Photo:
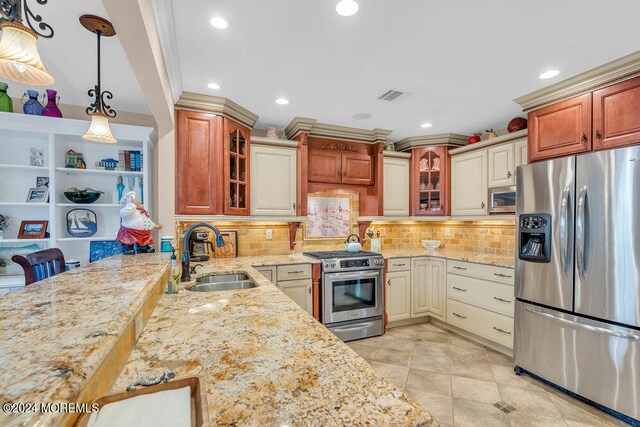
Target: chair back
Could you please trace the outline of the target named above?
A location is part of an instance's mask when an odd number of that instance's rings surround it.
[[[50,277],[65,271],[65,261],[64,256],[61,250],[57,248],[51,248],[22,256],[20,255],[14,255],[11,259],[23,268],[25,276],[25,285],[29,285],[33,283]]]

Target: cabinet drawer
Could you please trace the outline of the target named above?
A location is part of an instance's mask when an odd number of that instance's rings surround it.
[[[509,348],[513,348],[513,335],[514,323],[512,318],[495,313],[451,299],[447,300],[447,322],[453,325],[500,344]]]
[[[266,267],[256,267],[256,270],[266,278],[270,281],[275,284],[277,282],[276,275],[276,267],[274,266],[270,266]]]
[[[488,281],[480,279],[453,274],[447,274],[447,294],[450,298],[512,317],[514,312],[514,290],[513,286]]]
[[[388,271],[401,271],[410,270],[411,264],[411,259],[409,258],[392,258],[388,259]]]
[[[462,275],[486,279],[506,284],[513,285],[514,283],[514,269],[494,266],[482,264],[478,264],[459,261],[453,261],[449,260],[447,263],[447,272]]]
[[[283,265],[277,267],[277,278],[278,282],[282,281],[309,278],[311,278],[311,264],[299,264],[297,265]]]

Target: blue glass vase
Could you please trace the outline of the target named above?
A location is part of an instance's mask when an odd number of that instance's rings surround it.
[[[34,115],[41,116],[44,108],[38,99],[39,95],[38,91],[32,90],[27,90],[27,93],[22,97],[23,101],[23,110],[24,114]],[[25,103],[24,101],[25,97],[29,97]]]

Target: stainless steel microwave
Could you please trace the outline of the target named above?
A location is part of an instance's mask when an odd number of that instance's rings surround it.
[[[490,188],[488,196],[489,204],[488,213],[492,214],[515,213],[516,207],[516,186],[506,186],[502,187]]]

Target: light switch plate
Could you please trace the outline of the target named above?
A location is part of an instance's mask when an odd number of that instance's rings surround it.
[[[272,240],[273,236],[273,230],[271,229],[267,229],[266,232],[266,240]]]
[[[445,234],[448,238],[450,235],[450,228],[446,228],[445,230]]]

